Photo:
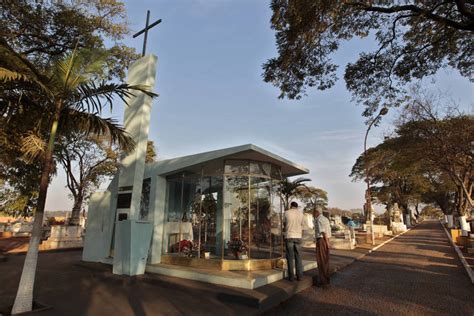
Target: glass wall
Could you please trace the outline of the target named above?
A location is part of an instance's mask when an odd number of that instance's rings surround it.
[[[246,259],[263,259],[276,258],[282,256],[282,245],[281,222],[282,210],[280,201],[277,194],[277,186],[281,179],[281,173],[279,168],[268,163],[245,160],[228,160],[223,164],[209,164],[202,167],[200,174],[182,173],[168,177],[168,195],[166,207],[166,221],[164,233],[163,253],[173,254],[198,258],[233,259],[239,260]]]

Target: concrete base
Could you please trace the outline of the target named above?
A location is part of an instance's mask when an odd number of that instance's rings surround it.
[[[333,249],[345,249],[350,250],[355,249],[355,245],[354,241],[349,239],[335,238],[331,238],[329,242],[330,242],[330,247]]]
[[[401,223],[399,223],[393,222],[391,227],[393,234],[398,234],[407,231],[407,228],[405,224]]]
[[[126,275],[132,276],[144,274],[150,247],[153,227],[150,222],[131,220],[124,220],[116,223],[115,246],[115,251],[113,261],[113,274]]]
[[[281,280],[286,277],[287,271],[282,269],[278,269],[254,271],[223,271],[207,270],[195,268],[183,267],[173,265],[157,264],[147,265],[146,272],[159,274],[186,279],[194,280],[214,284],[223,285],[246,289],[255,289],[274,282]],[[315,269],[317,266],[316,262],[310,261],[303,261],[303,267],[304,271]]]
[[[83,247],[83,243],[82,234],[83,230],[81,226],[77,226],[52,225],[51,228],[51,233],[49,238],[41,244],[45,247],[42,249],[57,249],[78,248]]]
[[[386,225],[373,225],[375,237],[380,238],[384,236],[388,231],[388,229]],[[367,231],[369,234],[371,231],[371,229],[372,225],[368,224],[363,224],[363,229]]]

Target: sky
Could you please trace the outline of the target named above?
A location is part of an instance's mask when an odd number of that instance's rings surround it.
[[[129,25],[133,34],[144,27],[147,9],[151,10],[150,23],[160,18],[163,22],[149,31],[147,52],[158,56],[157,76],[155,90],[160,96],[153,101],[149,137],[155,143],[159,159],[165,159],[245,144],[252,143],[306,167],[310,170],[311,185],[324,189],[328,192],[329,206],[347,209],[363,208],[365,186],[363,182],[354,183],[348,176],[355,161],[363,150],[363,142],[366,129],[365,120],[361,115],[363,108],[353,103],[342,79],[330,90],[320,91],[315,89],[308,91],[308,95],[300,100],[278,100],[279,90],[262,80],[262,64],[276,55],[274,32],[270,27],[271,11],[268,0],[205,0],[145,1],[125,1]],[[464,109],[472,113],[474,101],[474,92],[469,81],[451,70],[441,70],[435,77],[424,81],[428,89],[439,90],[450,95]],[[357,60],[359,52],[376,48],[376,43],[369,39],[346,42],[332,58],[339,66],[338,74],[341,79],[346,64]],[[65,176],[60,171],[49,188],[46,210],[68,210],[72,208],[72,203],[65,188]],[[368,147],[377,145],[391,130],[398,111],[391,109],[380,126],[372,129],[368,139]],[[111,116],[123,122],[123,104],[118,102],[107,116]],[[122,41],[141,52],[143,36],[134,40],[131,35]]]

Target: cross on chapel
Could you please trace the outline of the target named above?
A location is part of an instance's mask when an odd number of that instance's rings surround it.
[[[150,10],[147,10],[147,15],[145,28],[133,35],[133,38],[135,38],[143,33],[144,33],[144,40],[142,53],[142,57],[145,56],[146,47],[147,41],[148,30],[162,22],[161,18],[150,25],[149,24]]]

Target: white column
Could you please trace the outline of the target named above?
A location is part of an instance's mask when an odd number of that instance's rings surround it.
[[[136,220],[139,219],[140,204],[143,178],[145,166],[146,151],[149,129],[152,98],[141,92],[135,91],[131,91],[135,96],[128,99],[128,106],[125,106],[124,125],[125,129],[130,135],[136,143],[136,147],[134,151],[123,156],[121,160],[122,167],[120,171],[119,182],[119,195],[121,188],[128,187],[132,187],[130,191],[132,195],[128,219]],[[153,55],[146,55],[131,65],[129,69],[127,83],[130,85],[146,85],[151,92],[155,84],[157,57]]]

